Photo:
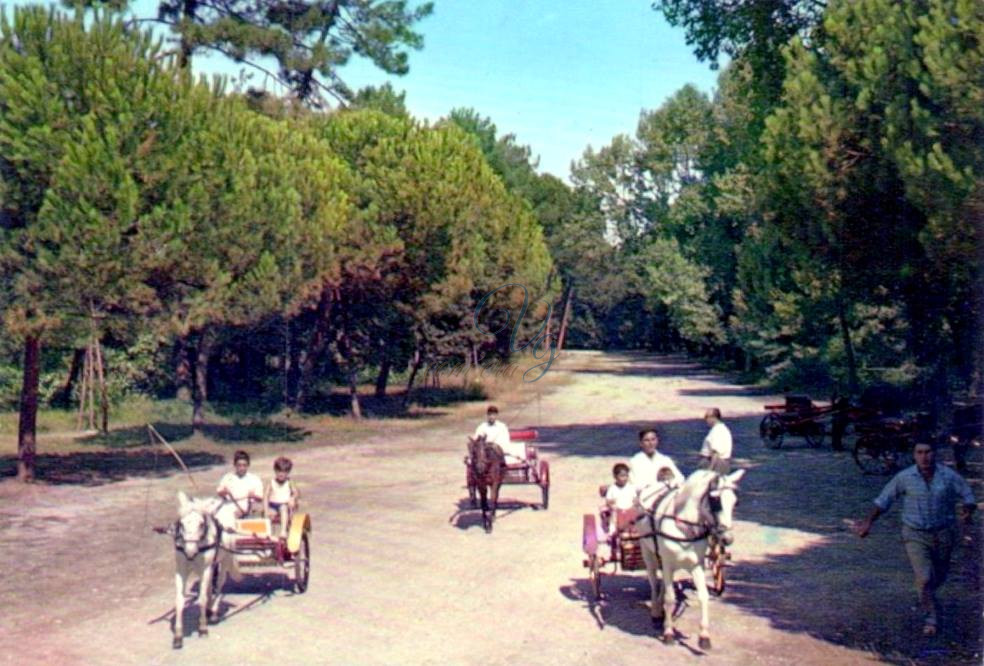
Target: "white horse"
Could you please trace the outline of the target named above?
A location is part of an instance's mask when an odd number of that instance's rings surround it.
[[[731,533],[733,510],[737,502],[737,483],[746,471],[739,470],[729,475],[722,475],[710,470],[697,470],[689,476],[681,487],[670,492],[651,495],[644,515],[639,518],[636,527],[641,535],[640,542],[652,591],[651,612],[654,621],[663,624],[663,637],[666,644],[674,644],[673,611],[676,600],[673,584],[674,573],[681,569],[687,571],[693,579],[701,609],[699,647],[706,650],[711,647],[708,625],[708,611],[709,597],[703,565],[708,546],[708,537],[713,534],[727,546],[734,540]],[[661,560],[662,583],[657,577]],[[660,604],[660,592],[664,598]]]
[[[229,504],[218,498],[191,500],[184,492],[178,492],[179,520],[167,530],[173,535],[175,551],[175,611],[172,648],[179,649],[183,644],[183,614],[187,585],[191,577],[200,580],[197,602],[199,609],[199,636],[208,635],[207,625],[217,614],[221,599],[221,591],[228,574],[238,581],[241,577],[232,554],[231,545],[232,534],[223,528],[228,518],[224,515]]]

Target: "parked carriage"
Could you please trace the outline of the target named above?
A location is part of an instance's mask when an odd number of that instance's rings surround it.
[[[970,451],[980,448],[984,442],[984,406],[979,403],[955,405],[951,427],[947,435],[947,443],[951,445],[957,470],[962,473],[967,471],[967,461]]]
[[[546,510],[549,505],[550,473],[548,461],[540,459],[538,449],[529,443],[538,439],[538,431],[531,428],[510,431],[510,440],[527,442],[525,446],[526,457],[524,462],[506,464],[501,484],[528,485],[535,485],[540,487],[541,507]],[[477,487],[467,456],[465,460],[466,476],[466,482],[471,506],[476,509],[478,505]]]
[[[822,446],[826,433],[825,424],[820,420],[832,415],[835,409],[833,406],[821,407],[812,402],[807,395],[785,395],[785,403],[765,405],[765,409],[770,411],[760,423],[760,435],[765,445],[771,448],[780,448],[786,435],[804,437],[810,446],[817,447]]]

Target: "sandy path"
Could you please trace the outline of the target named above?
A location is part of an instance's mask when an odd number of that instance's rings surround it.
[[[170,650],[169,611],[173,557],[167,540],[150,534],[146,526],[173,520],[176,490],[188,488],[186,479],[134,480],[97,488],[0,486],[0,561],[5,571],[0,596],[0,634],[6,638],[0,664],[265,664],[274,659],[300,664],[588,664],[696,662],[697,601],[694,597],[677,627],[688,637],[670,649],[656,640],[641,600],[648,599],[648,585],[640,572],[605,579],[606,603],[590,603],[580,549],[581,514],[597,509],[597,485],[607,481],[611,465],[636,451],[635,431],[644,423],[659,422],[664,430],[664,447],[685,471],[693,469],[705,427],[699,417],[707,406],[720,406],[736,435],[736,457],[749,471],[743,483],[728,591],[711,605],[712,651],[698,659],[712,663],[806,664],[865,663],[881,659],[981,663],[980,557],[966,548],[955,555],[952,580],[944,591],[946,625],[939,639],[928,643],[916,636],[910,576],[898,538],[898,512],[882,520],[864,543],[846,532],[843,519],[861,514],[884,480],[862,477],[847,455],[803,448],[799,439],[780,451],[764,450],[756,435],[763,404],[776,397],[755,395],[679,359],[576,352],[550,371],[573,373],[572,381],[536,402],[536,384],[527,385],[525,404],[505,405],[502,416],[512,427],[536,424],[541,434],[541,450],[553,467],[550,510],[530,508],[540,497],[534,486],[504,486],[507,505],[490,536],[463,507],[463,430],[475,426],[478,404],[410,435],[391,424],[359,443],[295,453],[295,475],[314,523],[311,588],[301,596],[277,588],[277,577],[255,578],[229,587],[227,616],[205,640],[191,634],[180,652]],[[221,474],[218,469],[195,474],[208,487]],[[186,633],[196,624],[191,609],[185,615]],[[260,458],[253,467],[264,473],[271,461]]]

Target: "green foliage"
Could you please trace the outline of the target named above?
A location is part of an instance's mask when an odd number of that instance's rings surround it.
[[[413,29],[416,23],[431,14],[434,6],[429,2],[413,7],[405,0],[324,0],[283,3],[260,3],[243,0],[218,0],[211,2],[180,0],[162,0],[158,6],[157,20],[168,25],[180,38],[182,58],[186,60],[196,53],[211,50],[217,51],[236,61],[250,63],[256,57],[271,57],[277,62],[279,79],[299,98],[320,106],[327,95],[345,102],[352,98],[352,92],[338,71],[355,55],[365,58],[387,73],[402,75],[408,71],[408,49],[421,49],[423,37]]]

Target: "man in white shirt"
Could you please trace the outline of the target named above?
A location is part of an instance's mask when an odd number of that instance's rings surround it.
[[[704,419],[710,429],[705,437],[700,452],[701,462],[700,467],[710,469],[722,474],[730,473],[731,459],[733,444],[733,439],[730,431],[721,419],[721,411],[717,408],[712,408],[705,412]]]
[[[668,468],[673,476],[673,484],[678,485],[683,483],[685,478],[671,458],[657,451],[659,444],[659,435],[655,429],[646,429],[639,432],[641,451],[635,454],[630,461],[630,482],[639,490],[639,500],[645,508],[652,508],[647,504],[646,497],[651,494],[647,489],[651,490],[655,487],[661,489],[665,487],[665,483],[659,479],[659,473],[661,469]]]
[[[250,463],[250,457],[246,451],[240,450],[234,454],[234,465],[235,471],[226,473],[219,482],[217,489],[218,496],[230,501],[216,512],[216,517],[225,529],[233,529],[235,525],[234,520],[250,513],[252,500],[262,501],[264,491],[262,482],[258,476],[248,471]]]
[[[474,433],[475,438],[485,435],[487,442],[498,445],[504,454],[506,464],[512,464],[526,461],[526,452],[525,443],[521,442],[513,443],[510,439],[508,427],[505,423],[497,420],[498,414],[498,408],[494,405],[490,405],[487,410],[487,420],[479,424]]]

